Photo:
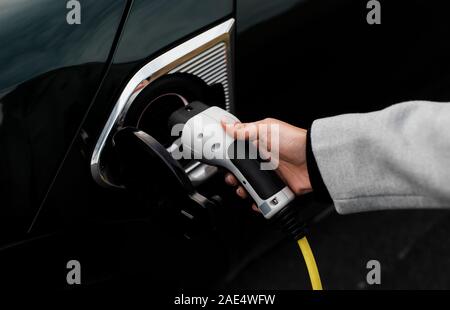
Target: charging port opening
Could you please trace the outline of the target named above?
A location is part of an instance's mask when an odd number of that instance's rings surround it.
[[[124,126],[133,126],[151,135],[160,143],[166,147],[170,147],[174,140],[171,134],[171,129],[168,124],[168,119],[173,112],[193,101],[201,101],[210,104],[225,107],[225,99],[223,87],[217,84],[210,86],[206,84],[203,80],[193,75],[184,73],[175,73],[163,77],[147,85],[138,95],[134,100],[125,118]]]
[[[174,111],[187,104],[194,101],[201,101],[211,105],[219,106],[224,108],[226,100],[224,90],[222,84],[217,84],[209,85],[200,78],[194,75],[186,73],[176,73],[163,76],[151,82],[144,80],[135,91],[135,97],[130,100],[128,108],[122,122],[114,129],[117,131],[126,127],[135,127],[145,132],[155,138],[159,143],[168,148],[173,144],[177,137],[172,137],[168,122],[169,117]],[[111,142],[105,147],[102,157],[102,169],[112,183],[121,184],[120,174],[114,152],[111,146]],[[192,164],[188,161],[182,160],[180,164],[187,169]]]

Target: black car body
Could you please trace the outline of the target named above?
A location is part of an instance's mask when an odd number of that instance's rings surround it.
[[[308,128],[314,119],[349,112],[368,112],[410,99],[449,100],[450,56],[450,22],[443,4],[431,4],[425,1],[383,3],[383,24],[369,26],[366,21],[366,1],[288,0],[273,1],[267,0],[81,0],[81,24],[67,23],[68,1],[37,0],[33,1],[5,1],[0,4],[0,196],[0,264],[2,285],[7,284],[72,288],[66,281],[67,262],[74,259],[81,262],[84,286],[127,285],[132,284],[174,288],[183,287],[226,287],[307,288],[306,275],[300,262],[292,279],[285,283],[273,276],[280,266],[267,273],[273,280],[255,285],[239,276],[264,253],[280,243],[281,236],[234,198],[232,191],[224,187],[219,175],[201,189],[209,195],[220,195],[224,201],[218,209],[198,212],[193,223],[172,207],[190,203],[173,194],[175,190],[159,173],[149,174],[146,189],[125,190],[99,183],[93,174],[92,159],[103,131],[117,102],[129,83],[143,67],[181,45],[220,25],[227,25],[227,107],[243,120],[254,120],[271,116]],[[352,235],[348,229],[339,233],[334,223],[344,221],[331,216],[318,225],[316,243],[320,244],[317,256],[331,287],[357,287],[357,281],[338,281],[350,267],[343,262],[332,262],[326,245],[333,236],[340,241]],[[407,215],[409,228],[424,221],[432,226],[446,212]],[[328,208],[306,196],[302,203],[307,207]],[[396,252],[409,237],[400,238],[385,255]],[[368,233],[359,239],[354,235],[349,240],[355,243],[372,240]],[[374,228],[375,222],[362,216],[361,226]],[[353,254],[365,257],[371,252],[359,246]],[[379,215],[375,219],[389,223],[391,216]],[[418,229],[412,243],[425,232]],[[395,288],[408,284],[394,283]]]

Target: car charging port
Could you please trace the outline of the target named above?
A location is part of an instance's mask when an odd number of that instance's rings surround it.
[[[149,78],[139,83],[132,96],[128,99],[127,106],[108,138],[100,158],[101,164],[102,178],[107,180],[109,184],[113,184],[117,187],[123,187],[123,182],[120,177],[116,155],[112,147],[112,136],[117,132],[126,127],[133,127],[149,134],[170,151],[174,147],[173,143],[177,137],[171,137],[171,130],[168,126],[168,119],[172,112],[193,101],[199,100],[215,106],[224,107],[226,101],[225,94],[222,84],[209,85],[199,77],[186,73],[173,73],[161,77],[155,80]],[[201,184],[216,172],[213,166],[206,168],[196,161],[180,160],[180,164],[190,175],[195,186]]]
[[[206,165],[190,159],[175,160],[170,153],[180,148],[175,142],[179,136],[172,136],[172,128],[169,119],[173,112],[185,107],[189,107],[189,103],[202,98],[212,105],[224,105],[225,99],[220,89],[213,86],[208,86],[203,80],[189,74],[175,74],[165,76],[150,83],[143,81],[130,99],[130,104],[120,124],[112,136],[110,145],[112,156],[110,161],[103,161],[111,166],[115,180],[132,196],[141,199],[139,205],[148,207],[153,218],[169,219],[169,223],[177,223],[170,219],[181,218],[184,224],[179,223],[174,226],[185,227],[186,235],[192,238],[196,229],[209,229],[213,227],[215,222],[211,213],[219,205],[221,200],[217,192],[217,187],[204,183],[217,174],[219,168]]]
[[[136,129],[137,128],[147,133],[151,133],[154,138],[167,148],[169,148],[173,142],[173,138],[171,135],[171,130],[167,124],[167,120],[173,111],[189,104],[187,99],[178,94],[172,93],[168,93],[160,96],[151,101],[142,112],[137,121]]]
[[[184,73],[175,73],[160,78],[150,83],[138,91],[127,112],[124,118],[122,126],[124,127],[133,126],[148,133],[164,145],[171,142],[166,136],[171,133],[167,129],[168,120],[171,114],[183,106],[187,106],[190,102],[197,101],[202,101],[214,106],[225,107],[225,100],[223,88],[220,84],[210,85],[206,84],[203,80],[193,75]]]
[[[178,137],[171,135],[172,128],[169,128],[168,119],[173,112],[184,106],[189,108],[189,103],[200,100],[209,104],[224,107],[225,105],[225,98],[223,88],[220,84],[210,85],[206,84],[203,80],[193,75],[185,73],[177,73],[165,76],[149,84],[139,91],[126,114],[123,124],[123,127],[131,126],[148,133],[171,152],[177,149],[179,146],[173,144]],[[189,176],[195,187],[199,186],[214,175],[217,171],[216,167],[207,166],[196,161],[191,160],[181,159],[179,162]]]

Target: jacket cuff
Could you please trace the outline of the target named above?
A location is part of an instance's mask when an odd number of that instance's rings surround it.
[[[332,199],[327,188],[326,187],[317,164],[312,148],[312,144],[311,137],[312,125],[307,131],[306,152],[306,156],[307,168],[310,181],[313,191],[314,196],[321,201],[328,202],[332,202]]]

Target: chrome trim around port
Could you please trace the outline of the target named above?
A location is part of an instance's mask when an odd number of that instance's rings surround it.
[[[206,82],[210,84],[219,82],[224,85],[227,108],[230,108],[230,102],[232,98],[231,64],[232,55],[231,46],[231,36],[235,20],[232,18],[179,45],[149,62],[136,73],[127,84],[115,105],[111,114],[95,146],[91,160],[91,173],[95,181],[101,186],[110,187],[121,188],[121,184],[115,184],[109,181],[102,168],[101,156],[109,137],[114,130],[120,128],[123,124],[124,118],[129,107],[137,94],[133,94],[139,84],[146,79],[151,83],[163,75],[175,72],[189,72],[189,68],[195,68],[200,71],[195,73],[203,74],[207,78]],[[200,61],[205,55],[216,56],[221,50],[225,51],[226,55],[225,60],[225,66],[222,68],[220,63],[214,64],[214,67],[202,71],[203,64],[199,67],[195,67],[196,61]],[[224,73],[227,69],[229,73],[226,80],[224,77]],[[208,60],[214,61],[215,57]]]

